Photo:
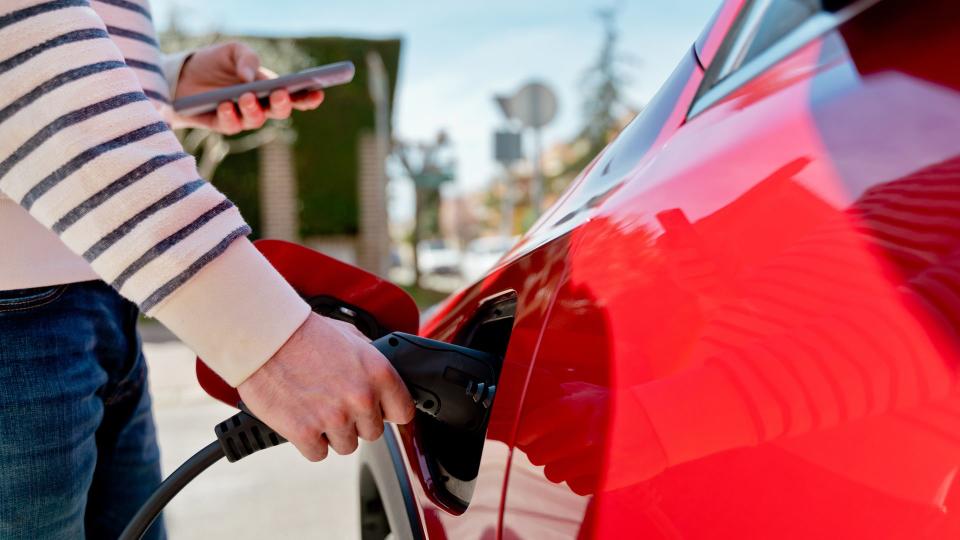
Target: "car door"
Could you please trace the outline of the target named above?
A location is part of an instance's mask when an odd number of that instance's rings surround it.
[[[537,233],[575,219],[569,260],[535,360],[517,427],[501,525],[503,538],[586,537],[698,538],[955,538],[960,532],[958,472],[960,460],[960,400],[955,389],[960,272],[956,271],[960,232],[960,76],[953,66],[960,49],[957,8],[951,2],[754,0],[735,5],[736,15],[716,48],[698,47],[704,74],[686,58],[647,111],[623,132]],[[650,146],[641,135],[650,122],[662,126]],[[665,108],[665,122],[650,121]]]

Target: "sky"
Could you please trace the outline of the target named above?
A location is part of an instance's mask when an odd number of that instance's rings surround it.
[[[721,0],[489,0],[470,2],[458,0],[343,0],[336,2],[325,0],[152,0],[155,21],[163,29],[175,8],[188,30],[275,36],[314,36],[341,35],[376,38],[399,37],[403,40],[398,88],[393,114],[395,135],[406,140],[431,140],[443,128],[454,143],[457,162],[455,192],[475,191],[485,188],[499,171],[492,157],[492,133],[504,122],[492,96],[511,93],[530,81],[541,81],[555,90],[560,105],[556,119],[542,132],[546,147],[576,135],[582,122],[583,74],[596,59],[603,39],[603,27],[596,13],[600,8],[618,7],[619,50],[630,60],[623,66],[630,80],[625,90],[628,101],[635,106],[646,104],[699,34]]]

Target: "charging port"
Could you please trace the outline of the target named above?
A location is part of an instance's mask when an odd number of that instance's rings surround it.
[[[436,495],[451,508],[462,511],[466,509],[472,497],[478,473],[487,427],[487,422],[470,432],[457,431],[431,418],[425,414],[419,413],[417,419],[422,446],[431,475],[438,480]],[[517,297],[515,291],[506,291],[482,302],[472,319],[459,332],[453,342],[458,345],[488,353],[500,359],[505,356],[515,320]],[[499,379],[502,361],[495,366],[497,379]]]

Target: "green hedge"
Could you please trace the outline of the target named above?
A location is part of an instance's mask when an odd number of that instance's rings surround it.
[[[294,41],[302,51],[312,58],[314,66],[351,59],[358,69],[353,83],[329,89],[324,103],[318,110],[306,113],[294,113],[293,124],[297,137],[294,147],[300,204],[300,232],[302,236],[356,234],[358,227],[357,178],[358,174],[358,142],[360,134],[374,130],[374,106],[368,92],[366,62],[365,57],[368,51],[377,50],[382,58],[390,78],[391,102],[396,85],[401,43],[399,39],[375,40],[348,38],[299,38]],[[215,182],[241,209],[257,235],[259,223],[259,205],[257,184],[258,152],[251,151],[229,156],[217,169]]]

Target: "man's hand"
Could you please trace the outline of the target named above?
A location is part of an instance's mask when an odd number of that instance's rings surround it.
[[[176,91],[176,99],[229,86],[277,77],[275,73],[260,66],[260,59],[252,49],[241,43],[231,42],[200,49],[193,53],[183,65]],[[293,97],[285,90],[274,90],[270,95],[270,107],[266,109],[260,106],[254,94],[250,92],[243,94],[239,99],[239,107],[231,102],[220,102],[216,112],[187,117],[178,117],[182,125],[189,127],[202,127],[226,134],[232,134],[261,127],[269,119],[281,119],[289,117],[293,109],[308,110],[317,108],[323,100],[323,91],[313,91]]]
[[[358,447],[358,437],[371,441],[381,437],[384,420],[404,425],[414,417],[413,401],[400,377],[390,364],[355,327],[347,323],[311,314],[307,320],[277,353],[255,373],[238,387],[241,398],[256,416],[295,445],[304,456],[312,461],[325,459],[330,445],[338,454],[351,454]]]

